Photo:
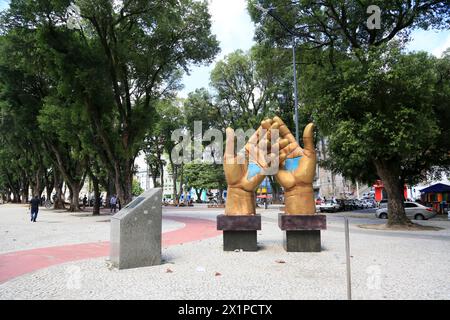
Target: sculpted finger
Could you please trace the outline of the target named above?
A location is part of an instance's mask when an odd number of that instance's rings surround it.
[[[226,143],[224,159],[225,157],[225,163],[230,164],[232,163],[235,156],[234,148],[235,146],[234,140],[235,136],[234,130],[232,128],[228,127],[226,130]]]
[[[309,123],[305,128],[303,133],[303,137],[304,149],[310,152],[314,152],[315,151],[314,144],[314,125],[313,123]]]

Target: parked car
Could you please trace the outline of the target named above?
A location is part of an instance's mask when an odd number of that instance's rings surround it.
[[[352,200],[347,199],[345,200],[344,201],[344,209],[345,211],[349,211],[354,210],[354,205]]]
[[[336,199],[336,202],[339,206],[338,211],[345,211],[345,201],[342,199]]]
[[[405,202],[404,205],[406,214],[408,218],[418,220],[426,220],[434,217],[438,213],[429,207],[427,207],[415,202]],[[388,219],[388,211],[387,207],[376,210],[376,217],[382,219]]]
[[[377,206],[377,202],[373,199],[366,199],[366,203],[367,201],[370,206],[369,208],[373,208]]]
[[[322,202],[320,206],[319,207],[320,212],[336,212],[340,210],[340,206],[338,203],[331,201],[325,201],[327,202]]]
[[[364,209],[368,209],[373,207],[373,203],[370,200],[364,199],[362,201],[361,199],[362,206]]]
[[[388,199],[387,201],[387,199],[383,199],[377,203],[377,207],[380,208],[387,208]]]

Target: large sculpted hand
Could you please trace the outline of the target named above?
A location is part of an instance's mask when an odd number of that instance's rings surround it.
[[[263,121],[260,127],[250,138],[244,149],[236,155],[234,149],[234,140],[235,136],[233,128],[227,128],[226,133],[226,148],[224,158],[224,171],[226,180],[228,185],[226,206],[225,211],[225,215],[253,215],[256,213],[255,208],[255,190],[265,177],[264,171],[270,164],[275,159],[276,155],[266,152],[268,147],[270,147],[270,137],[272,129],[278,129],[279,124],[269,119]],[[288,141],[279,140],[277,148],[282,149],[288,145]]]
[[[314,135],[314,127],[313,123],[309,123],[304,129],[303,136],[304,148],[302,149],[290,131],[284,123],[279,117],[274,117],[273,122],[278,124],[280,139],[286,139],[289,143],[286,147],[280,148],[280,169],[276,175],[276,179],[283,187],[285,191],[285,213],[293,215],[315,215],[315,210],[314,193],[312,184],[315,175],[316,163],[316,156],[313,139]]]

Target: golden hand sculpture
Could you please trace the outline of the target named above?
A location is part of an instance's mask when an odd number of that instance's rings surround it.
[[[313,139],[314,135],[314,124],[310,123],[304,128],[303,136],[304,148],[302,149],[290,131],[284,123],[279,117],[273,117],[273,123],[278,125],[280,139],[285,139],[290,143],[284,147],[280,147],[280,169],[276,175],[277,180],[285,190],[285,213],[289,215],[314,215],[316,211],[314,199],[313,183],[316,167],[316,156]]]
[[[264,171],[277,156],[272,153],[267,153],[267,150],[270,146],[271,129],[278,129],[279,124],[269,119],[263,121],[258,129],[250,138],[244,149],[236,155],[234,149],[234,145],[235,134],[233,128],[227,128],[226,133],[226,146],[224,158],[224,167],[225,177],[228,185],[226,206],[225,211],[225,215],[252,215],[256,214],[255,205],[255,190],[265,177]],[[279,140],[277,148],[281,150],[288,146],[288,140]]]

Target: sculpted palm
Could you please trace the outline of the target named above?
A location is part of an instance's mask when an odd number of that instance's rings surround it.
[[[285,191],[285,210],[286,214],[297,214],[310,215],[315,214],[314,192],[312,186],[315,174],[316,166],[316,154],[314,146],[314,124],[310,123],[304,128],[303,136],[304,148],[301,148],[293,135],[284,123],[279,117],[274,117],[273,122],[278,124],[280,139],[284,139],[289,142],[287,146],[280,149],[280,169],[276,175],[276,179],[283,187]]]
[[[255,214],[255,190],[261,183],[265,177],[264,172],[276,156],[275,154],[271,154],[266,152],[270,145],[270,140],[271,130],[278,129],[279,124],[269,119],[263,121],[257,131],[250,138],[244,149],[235,155],[234,146],[235,135],[233,128],[227,128],[226,133],[226,147],[224,159],[224,167],[225,177],[228,185],[227,198],[225,213],[227,215],[251,215]],[[278,142],[277,148],[281,149],[286,147],[288,144],[287,140]]]

